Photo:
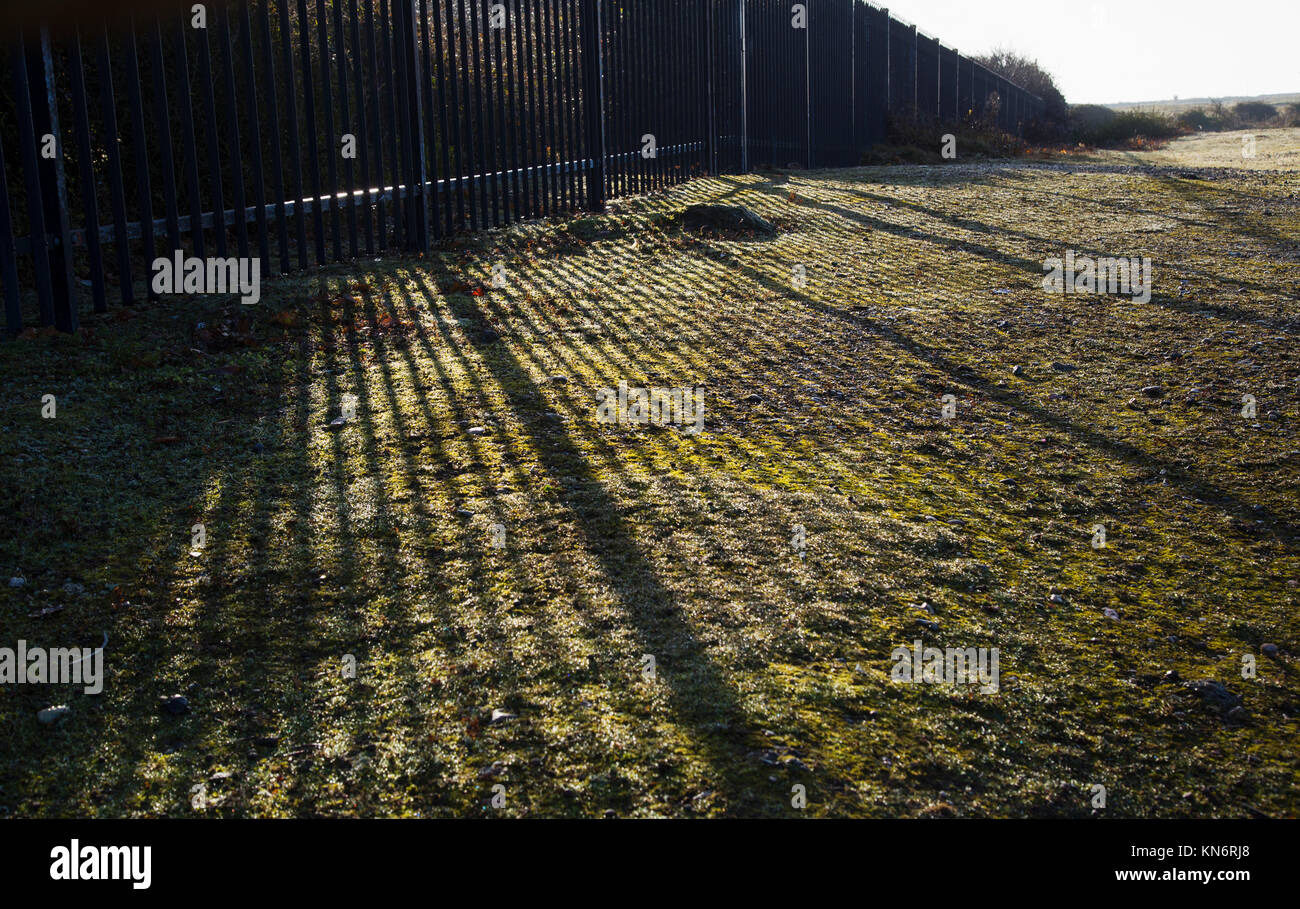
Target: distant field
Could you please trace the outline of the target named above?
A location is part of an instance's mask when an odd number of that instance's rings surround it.
[[[1261,129],[1197,134],[1173,140],[1162,148],[1150,151],[1102,150],[1089,155],[1089,159],[1115,163],[1164,165],[1174,167],[1215,167],[1251,170],[1300,170],[1300,128],[1284,129]],[[1254,157],[1244,157],[1243,137],[1255,136]]]
[[[1201,108],[1207,108],[1216,103],[1221,103],[1229,107],[1241,102],[1261,102],[1276,105],[1283,105],[1300,102],[1300,92],[1289,94],[1278,94],[1249,97],[1201,98],[1140,102],[1126,102],[1101,105],[1117,111],[1140,110],[1154,111],[1171,115],[1177,115],[1186,111]]]

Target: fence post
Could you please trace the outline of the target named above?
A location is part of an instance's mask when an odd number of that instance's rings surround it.
[[[52,307],[52,313],[42,313],[43,321],[48,324],[49,315],[58,331],[73,332],[79,327],[72,269],[66,174],[64,168],[63,136],[59,127],[57,91],[54,79],[52,51],[47,27],[41,25],[37,42],[25,48],[26,78],[30,108],[34,147],[42,146],[46,135],[55,136],[54,155],[48,159],[39,153],[35,160],[40,199],[29,196],[29,206],[34,209],[39,204],[43,218],[32,218],[32,243],[37,244],[36,230],[43,229],[46,235],[38,240],[47,248]]]
[[[409,130],[408,152],[410,160],[409,175],[407,180],[409,189],[407,209],[408,219],[407,245],[411,245],[413,227],[414,248],[426,253],[430,251],[424,139],[424,123],[419,62],[419,35],[418,18],[421,0],[394,0],[394,11],[400,18],[395,37],[400,39],[400,75],[406,82],[407,123],[402,130]]]
[[[740,141],[741,174],[749,173],[748,135],[748,110],[746,16],[745,0],[738,0],[739,14],[740,79],[741,94],[740,105],[741,132]]]
[[[587,156],[593,164],[587,171],[587,192],[588,206],[591,211],[603,211],[605,202],[608,157],[605,118],[603,47],[603,29],[600,5],[602,0],[581,0],[580,8],[583,57],[583,101],[586,117]]]

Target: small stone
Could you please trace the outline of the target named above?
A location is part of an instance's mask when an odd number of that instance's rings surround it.
[[[565,375],[560,375],[556,375],[548,376],[546,380],[547,382],[557,384],[564,384],[569,382],[569,377]]]
[[[1013,376],[1020,377],[1023,373],[1023,366],[1017,365],[1012,368],[1011,372]]]
[[[160,707],[163,712],[175,716],[179,716],[189,713],[190,709],[188,699],[178,693],[170,696],[165,696],[160,698]]]
[[[40,710],[37,714],[37,718],[40,723],[44,725],[52,725],[72,712],[67,705],[59,705]]]
[[[1065,372],[1074,372],[1077,368],[1075,366],[1061,362],[1051,362],[1051,368],[1056,371]]]
[[[1163,386],[1157,384],[1145,386],[1141,389],[1141,393],[1147,397],[1156,398],[1163,396],[1165,391]]]
[[[25,585],[26,581],[25,578],[16,576],[9,579],[9,587],[14,588],[19,588]]]
[[[479,780],[495,779],[503,774],[506,768],[504,763],[500,761],[496,761],[489,766],[480,770],[477,776]]]
[[[518,717],[509,711],[501,708],[497,708],[492,711],[490,724],[506,723]]]
[[[471,519],[475,516],[474,512],[462,508],[455,512],[456,516],[466,520]]]
[[[1176,683],[1181,681],[1181,675],[1175,670],[1169,670],[1162,676],[1162,681],[1168,683]]]
[[[1119,615],[1113,608],[1105,608],[1102,613],[1106,618],[1117,621],[1121,619]]]
[[[1209,678],[1184,682],[1183,687],[1190,691],[1202,700],[1205,705],[1221,715],[1227,715],[1234,709],[1241,706],[1241,698],[1233,693],[1222,684]]]
[[[468,429],[467,433],[472,436],[481,436],[487,433],[486,428],[481,426],[475,426]]]
[[[1065,597],[1059,594],[1054,593],[1049,596],[1048,600],[1051,604],[1061,606],[1069,605]]]
[[[1272,657],[1277,656],[1279,652],[1279,649],[1277,645],[1272,643],[1264,643],[1261,647],[1261,652],[1265,655]]]
[[[761,395],[755,393],[750,395],[744,399],[744,402],[750,404],[759,404],[763,402]]]
[[[349,422],[348,418],[344,416],[340,416],[331,421],[326,427],[327,431],[336,432],[340,430]]]
[[[1249,717],[1249,712],[1242,706],[1237,706],[1230,709],[1226,715],[1226,719],[1238,722],[1245,722]]]

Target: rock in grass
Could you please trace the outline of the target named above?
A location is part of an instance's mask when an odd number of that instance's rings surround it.
[[[497,708],[492,711],[490,724],[499,724],[506,723],[518,717],[515,714],[507,710],[501,708]]]
[[[1141,389],[1141,393],[1146,396],[1152,398],[1158,398],[1164,395],[1165,390],[1163,386],[1157,384],[1145,386]]]
[[[687,230],[704,231],[723,231],[760,233],[770,235],[775,233],[775,227],[768,221],[744,206],[731,206],[712,204],[696,204],[686,208],[681,217],[681,223]]]
[[[1261,652],[1265,655],[1272,657],[1278,655],[1279,649],[1277,645],[1272,643],[1264,643],[1261,647]]]
[[[502,775],[505,771],[505,764],[500,761],[496,761],[489,766],[480,770],[478,774],[478,780],[484,780],[495,779]]]
[[[183,715],[189,713],[190,707],[187,698],[179,694],[175,694],[170,696],[164,696],[160,698],[160,708],[164,713],[175,716]]]
[[[350,420],[344,416],[340,416],[331,421],[326,427],[327,431],[334,432],[340,431]]]
[[[1206,707],[1223,716],[1229,715],[1233,710],[1242,706],[1241,698],[1226,688],[1223,684],[1211,679],[1199,679],[1183,683],[1183,687],[1198,697]]]
[[[481,426],[474,426],[467,429],[467,434],[471,436],[481,436],[487,433],[486,428]]]
[[[16,576],[9,579],[9,586],[12,588],[19,588],[25,585],[26,581],[24,578]]]
[[[37,712],[37,720],[44,725],[52,725],[64,717],[68,715],[71,711],[69,707],[65,705],[59,705],[46,708]]]

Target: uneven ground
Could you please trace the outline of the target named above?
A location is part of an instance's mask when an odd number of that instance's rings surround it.
[[[0,644],[97,644],[107,632],[105,692],[8,685],[0,690],[0,812],[12,815],[793,815],[792,786],[807,787],[806,815],[1117,816],[1296,815],[1300,626],[1300,359],[1300,172],[1146,168],[1170,152],[1140,159],[883,168],[712,179],[615,206],[606,216],[516,227],[422,259],[370,262],[268,287],[258,307],[205,298],[138,307],[131,318],[93,317],[79,338],[33,336],[0,346],[0,569],[27,582],[0,590]],[[1045,294],[1042,261],[1070,250],[1154,258],[1153,300]],[[624,380],[634,386],[705,386],[705,433],[598,424],[595,392]],[[919,639],[936,646],[999,648],[1002,690],[891,683],[892,649]],[[774,239],[716,239],[683,232],[665,215],[699,199],[744,203],[778,223]],[[1231,716],[1177,680],[1221,681],[1245,708]],[[63,702],[72,712],[56,726],[39,725],[36,711]],[[187,716],[161,713],[160,696],[187,696]],[[332,433],[346,395],[356,395],[356,419]],[[41,395],[57,395],[57,418],[41,419]],[[489,287],[496,262],[506,264],[507,289]],[[791,546],[795,524],[807,528],[804,558]],[[1258,660],[1257,678],[1242,678],[1243,655]],[[1106,525],[1107,547],[1092,547],[1094,524]],[[1245,394],[1257,399],[1257,419],[1241,416]],[[1093,810],[1094,785],[1106,786],[1107,807]]]

